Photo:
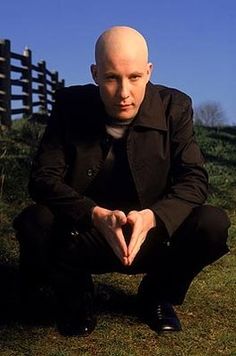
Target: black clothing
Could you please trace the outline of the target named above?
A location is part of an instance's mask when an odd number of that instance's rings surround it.
[[[111,139],[112,141],[111,146],[103,166],[85,192],[86,196],[94,200],[98,205],[111,210],[115,210],[116,209],[121,210],[127,213],[132,210],[140,210],[141,208],[137,193],[128,162],[126,150],[126,137],[119,139]]]
[[[18,231],[19,238],[24,237],[21,241],[22,265],[26,274],[30,275],[32,279],[43,270],[52,269],[58,274],[67,275],[66,282],[71,281],[71,288],[75,293],[79,293],[80,289],[77,282],[81,273],[95,273],[118,272],[128,274],[147,273],[140,287],[140,291],[146,290],[154,297],[176,304],[181,304],[192,280],[205,266],[213,262],[229,251],[226,245],[228,233],[229,219],[223,210],[209,206],[196,207],[174,235],[170,243],[166,238],[164,230],[158,232],[154,229],[150,231],[142,247],[131,266],[127,267],[122,265],[102,235],[93,228],[84,232],[65,232],[60,224],[46,207],[38,205],[33,205],[22,212],[15,221],[15,227]],[[25,249],[29,249],[27,256],[24,258]]]
[[[193,133],[191,100],[188,96],[176,90],[148,83],[145,96],[137,115],[129,127],[126,148],[129,166],[138,196],[141,209],[149,208],[163,221],[170,238],[191,212],[193,208],[204,203],[207,195],[207,174],[203,166],[203,159]],[[108,139],[105,126],[106,111],[100,98],[98,88],[93,85],[88,85],[62,89],[58,92],[53,113],[33,165],[29,188],[31,196],[36,202],[49,207],[55,215],[62,219],[65,224],[89,228],[91,224],[91,209],[97,204],[93,199],[86,197],[85,193],[102,167],[111,143]]]
[[[196,274],[205,266],[227,253],[228,249],[226,244],[229,221],[225,213],[220,209],[203,205],[207,195],[207,173],[203,166],[204,161],[194,136],[192,120],[192,110],[190,98],[177,90],[148,83],[144,100],[137,115],[131,123],[123,139],[115,140],[106,133],[107,116],[97,87],[92,85],[65,88],[58,92],[53,112],[33,165],[29,186],[30,194],[37,204],[24,210],[16,219],[14,223],[21,248],[21,269],[26,274],[31,275],[42,269],[47,273],[52,270],[59,286],[54,289],[62,290],[67,287],[63,281],[70,281],[70,288],[74,301],[79,293],[78,278],[87,274],[115,271],[128,274],[147,273],[140,286],[139,292],[175,304],[182,303],[189,285]],[[123,266],[103,237],[92,225],[91,216],[91,209],[99,204],[110,209],[131,210],[151,209],[156,216],[157,226],[149,231],[146,239],[130,267]]]

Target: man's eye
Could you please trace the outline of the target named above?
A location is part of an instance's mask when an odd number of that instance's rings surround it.
[[[105,78],[107,82],[108,81],[115,81],[116,79],[116,77],[114,76],[109,76]]]
[[[130,81],[135,81],[139,80],[141,76],[139,75],[135,75],[130,78],[132,80]]]

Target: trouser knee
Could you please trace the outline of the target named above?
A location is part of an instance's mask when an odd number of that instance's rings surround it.
[[[47,226],[52,224],[54,219],[54,216],[49,208],[43,205],[38,204],[34,204],[25,208],[14,220],[13,223],[13,227],[17,230],[19,231],[27,229],[33,226],[36,228],[39,227],[47,227]]]
[[[206,205],[199,208],[197,208],[198,226],[199,231],[202,231],[207,238],[208,239],[208,243],[213,244],[225,244],[227,239],[228,233],[228,229],[230,226],[230,221],[226,213],[223,209],[218,208],[208,205]]]
[[[214,207],[209,205],[205,205],[195,209],[195,216],[197,219],[197,234],[200,244],[205,247],[208,254],[210,260],[213,261],[222,256],[228,251],[227,243],[228,234],[228,230],[230,226],[230,221],[225,211],[219,208]]]
[[[54,224],[54,216],[50,209],[45,206],[36,204],[30,206],[26,208],[15,218],[13,222],[13,226],[17,232],[16,236],[20,243],[24,244],[24,243],[28,244],[36,243],[47,239],[50,234]]]

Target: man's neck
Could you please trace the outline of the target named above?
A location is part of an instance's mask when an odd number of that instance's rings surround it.
[[[133,118],[131,119],[126,119],[124,120],[113,118],[109,116],[107,116],[106,121],[106,125],[112,126],[115,127],[129,126],[133,120]]]

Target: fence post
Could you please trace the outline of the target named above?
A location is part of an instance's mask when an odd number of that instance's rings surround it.
[[[64,87],[65,85],[65,81],[64,79],[60,81],[59,80],[59,73],[56,71],[55,70],[52,74],[52,90],[53,94],[52,96],[52,100],[55,100],[55,94],[56,90]]]
[[[63,78],[59,83],[59,88],[61,88],[65,87],[65,81]]]
[[[52,78],[51,76],[52,80],[52,100],[55,100],[55,93],[58,88],[58,83],[59,81],[58,76],[59,78],[58,73],[59,72],[55,71],[52,74]]]
[[[47,104],[47,79],[46,66],[46,62],[44,61],[42,61],[38,63],[38,66],[40,70],[40,74],[39,72],[38,77],[40,79],[40,83],[38,87],[40,92],[39,96],[40,104],[40,109],[43,113],[47,114],[48,113]]]
[[[32,94],[32,56],[31,52],[32,51],[27,48],[24,49],[23,55],[24,57],[22,61],[22,65],[25,67],[23,72],[21,82],[22,80],[23,86],[23,90],[24,96],[23,103],[25,111],[25,113],[28,117],[33,114],[32,113],[32,99],[33,101]]]
[[[0,73],[0,124],[4,125],[10,128],[11,124],[11,56],[10,41],[8,40],[0,40],[0,62],[1,66]]]

